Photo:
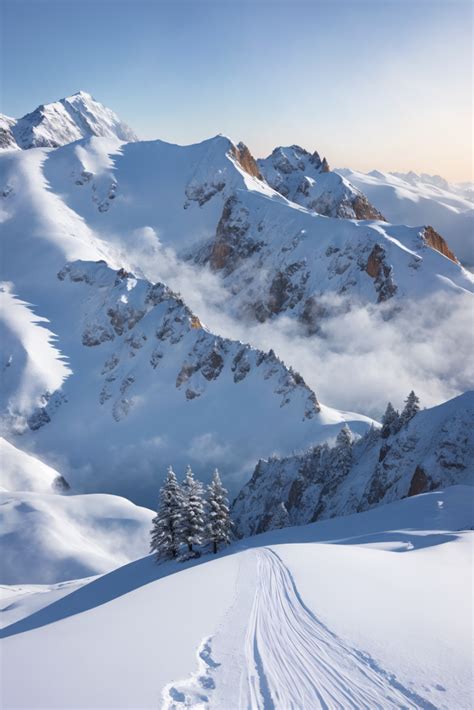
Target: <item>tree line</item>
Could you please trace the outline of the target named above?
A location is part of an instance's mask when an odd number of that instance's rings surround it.
[[[157,513],[152,521],[151,540],[151,552],[155,553],[156,561],[178,558],[182,560],[199,556],[203,547],[210,545],[214,553],[230,542],[232,525],[227,491],[222,484],[218,470],[215,469],[212,480],[205,490],[203,484],[195,478],[190,465],[187,468],[184,480],[181,485],[170,465],[164,484],[160,491]]]

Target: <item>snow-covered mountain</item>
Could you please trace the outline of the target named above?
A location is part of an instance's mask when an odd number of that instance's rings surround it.
[[[444,237],[460,261],[471,269],[474,265],[474,216],[472,184],[458,184],[449,183],[440,176],[418,175],[414,172],[404,173],[388,173],[375,170],[367,174],[348,169],[340,169],[338,173],[366,194],[369,199],[385,216],[392,223],[412,225],[429,224]]]
[[[306,324],[312,332],[324,310],[319,303],[322,295],[340,295],[372,304],[392,298],[418,298],[439,292],[473,290],[473,279],[459,265],[445,240],[430,227],[404,228],[377,221],[358,221],[324,217],[284,198],[261,179],[258,167],[242,144],[236,145],[222,135],[217,137],[192,146],[175,146],[160,141],[127,143],[95,138],[45,153],[43,157],[8,153],[3,181],[4,209],[10,217],[8,228],[12,230],[19,217],[14,204],[23,201],[30,215],[27,223],[50,220],[57,224],[58,211],[69,234],[84,241],[100,238],[102,254],[122,254],[132,269],[141,271],[149,280],[162,279],[171,253],[174,258],[210,268],[225,291],[224,304],[220,293],[215,304],[235,316],[262,321],[284,312]],[[29,181],[38,199],[32,202]]]
[[[310,210],[329,217],[337,217],[349,219],[370,219],[383,220],[384,218],[369,202],[363,193],[338,173],[331,171],[326,158],[321,159],[316,151],[312,154],[297,145],[286,147],[278,147],[265,159],[258,160],[257,163],[262,175],[271,187],[288,199]]]
[[[204,479],[219,465],[228,486],[235,492],[250,473],[259,457],[288,454],[334,438],[345,420],[361,434],[371,421],[365,417],[323,407],[302,379],[271,352],[266,354],[210,332],[183,300],[164,286],[168,280],[192,299],[211,283],[213,309],[245,323],[249,316],[255,324],[285,313],[303,323],[308,335],[316,332],[328,308],[327,297],[338,299],[336,310],[357,302],[364,304],[392,303],[399,309],[405,299],[430,301],[434,295],[466,294],[473,290],[473,278],[461,268],[441,236],[429,228],[396,227],[381,221],[325,217],[283,196],[267,183],[247,148],[221,135],[193,146],[177,146],[158,141],[141,142],[94,135],[63,146],[2,152],[0,156],[0,190],[2,229],[3,373],[1,393],[7,439],[22,436],[22,449],[38,452],[45,461],[61,457],[63,472],[77,490],[117,492],[152,506],[160,480],[169,462],[180,470],[189,462]],[[314,167],[321,179],[342,181],[306,155],[303,173]]]
[[[215,465],[225,465],[224,475],[233,489],[249,474],[254,461],[266,451],[287,452],[333,436],[346,420],[361,434],[371,422],[363,416],[340,413],[322,406],[300,376],[286,367],[272,352],[265,353],[210,333],[178,297],[162,284],[152,284],[122,270],[111,270],[104,261],[69,263],[54,276],[46,268],[47,282],[36,291],[37,310],[48,315],[50,332],[36,323],[30,309],[7,292],[3,311],[6,324],[4,343],[6,395],[2,404],[4,427],[25,446],[46,456],[61,456],[68,480],[77,491],[120,493],[153,506],[161,479],[170,461],[182,469],[188,461],[207,479]],[[48,374],[34,363],[39,354],[31,348],[43,337],[40,363]]]
[[[215,558],[185,563],[168,562],[157,566],[149,556],[91,581],[61,590],[7,590],[9,606],[17,605],[18,620],[2,630],[2,700],[5,707],[52,708],[149,708],[158,706],[175,710],[199,705],[211,708],[314,707],[314,697],[325,707],[358,708],[468,710],[471,704],[471,631],[470,627],[471,589],[472,487],[457,486],[411,498],[360,514],[268,533],[234,546]]]
[[[80,90],[78,93],[49,104],[41,105],[32,112],[18,119],[14,119],[0,114],[0,149],[27,149],[35,147],[55,147],[67,144],[89,136],[115,137],[125,141],[133,141],[138,139],[129,127],[119,119],[115,113],[95,100],[91,95]]]
[[[275,523],[275,513],[283,502],[287,513],[286,524],[302,524],[321,519],[357,512],[406,497],[455,484],[474,484],[474,438],[471,425],[474,420],[474,392],[469,392],[437,407],[419,412],[409,423],[393,433],[374,430],[350,445],[342,439],[334,448],[318,446],[303,454],[281,459],[275,457],[258,463],[251,479],[242,490],[233,505],[233,513],[239,533],[245,536],[271,529]]]

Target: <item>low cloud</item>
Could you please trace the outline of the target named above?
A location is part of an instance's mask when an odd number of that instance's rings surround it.
[[[156,232],[149,227],[134,231],[133,238],[121,250],[121,260],[150,280],[166,282],[173,290],[181,293],[185,301],[211,330],[223,336],[244,341],[264,350],[273,349],[281,359],[301,373],[323,404],[340,409],[359,412],[375,417],[380,417],[388,400],[400,408],[408,392],[413,388],[418,393],[424,406],[433,406],[474,387],[474,365],[471,355],[474,343],[472,332],[473,315],[472,298],[469,294],[446,292],[415,301],[390,301],[385,304],[368,305],[329,295],[321,299],[321,305],[336,314],[323,319],[319,335],[308,337],[296,321],[285,315],[262,324],[242,321],[229,315],[230,294],[224,289],[220,277],[209,270],[180,260],[172,249],[163,247]]]

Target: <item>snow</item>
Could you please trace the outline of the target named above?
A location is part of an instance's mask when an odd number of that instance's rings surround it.
[[[153,511],[136,506],[127,499],[104,494],[86,495],[62,495],[55,493],[23,492],[0,492],[0,554],[2,561],[0,573],[0,583],[17,585],[25,583],[50,584],[90,576],[108,571],[146,554],[149,549],[149,535]]]
[[[336,170],[363,192],[390,222],[410,225],[429,224],[444,237],[458,258],[468,267],[474,267],[474,213],[471,188],[471,200],[467,189],[448,183],[438,176],[418,175],[411,173],[406,174],[375,171],[367,174],[348,169]]]
[[[110,495],[65,495],[66,485],[61,473],[0,437],[0,459],[1,463],[0,484],[0,585],[21,585],[20,589],[2,587],[2,596],[13,597],[14,601],[7,605],[8,615],[21,613],[24,608],[32,609],[40,598],[54,599],[61,595],[63,587],[60,583],[106,572],[149,552],[149,534],[154,513],[150,510],[136,506],[126,499]],[[30,585],[53,585],[53,588],[35,589]]]
[[[1,463],[0,476],[0,490],[12,492],[15,491],[51,492],[54,488],[56,482],[59,475],[58,472],[38,459],[17,448],[3,438],[0,438],[0,459]]]
[[[150,556],[105,575],[4,630],[2,646],[4,676],[3,703],[8,708],[146,708],[161,705],[168,708],[195,707],[311,707],[316,697],[336,707],[431,708],[469,710],[472,675],[470,652],[472,602],[470,571],[472,531],[461,532],[472,526],[472,488],[454,487],[380,507],[369,512],[300,527],[274,531],[235,545],[219,556],[183,564],[167,563],[156,567]],[[29,668],[28,683],[22,682],[25,666]]]

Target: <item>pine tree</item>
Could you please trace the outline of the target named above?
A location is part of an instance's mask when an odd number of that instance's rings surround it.
[[[399,423],[400,416],[398,412],[394,408],[390,402],[388,402],[385,412],[382,418],[382,427],[381,434],[382,438],[387,438],[399,430],[400,422]]]
[[[345,475],[351,467],[353,459],[352,446],[353,435],[348,425],[346,423],[339,432],[336,438],[335,446],[331,451],[331,465],[337,475]]]
[[[152,522],[151,539],[151,552],[155,552],[157,560],[174,558],[178,555],[180,543],[180,535],[182,508],[182,491],[171,466],[168,469],[167,477],[160,491],[160,495],[157,513]]]
[[[420,409],[419,399],[416,395],[414,391],[412,390],[405,401],[405,406],[400,417],[400,422],[401,426],[405,426],[418,412]]]
[[[203,494],[203,487],[200,481],[196,480],[190,466],[188,466],[182,487],[183,495],[183,503],[180,532],[180,539],[187,545],[189,553],[193,551],[193,545],[201,545],[203,541],[205,522],[205,518]]]
[[[281,502],[278,506],[274,513],[272,517],[271,522],[269,529],[281,529],[290,526],[290,521],[288,512],[284,502]]]
[[[227,491],[223,486],[217,469],[215,469],[212,481],[207,490],[208,523],[207,524],[207,538],[212,543],[214,554],[218,551],[219,545],[225,545],[229,544],[232,523],[229,510],[229,503],[227,497]]]

